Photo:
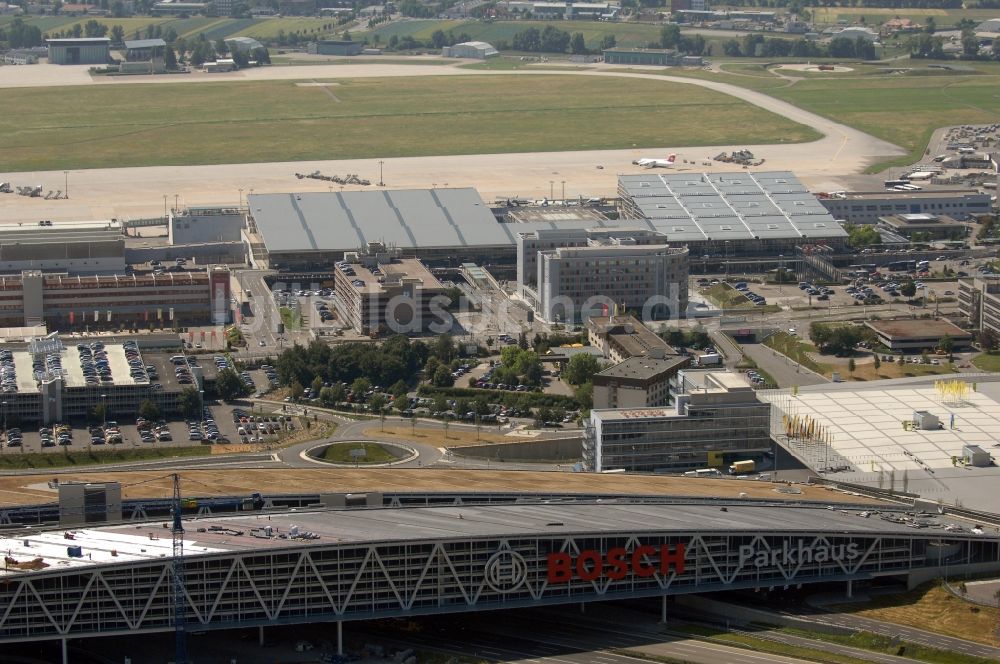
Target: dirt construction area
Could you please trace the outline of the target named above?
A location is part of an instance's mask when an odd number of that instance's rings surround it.
[[[410,157],[385,160],[383,178],[387,188],[476,187],[488,202],[497,197],[543,198],[550,194],[549,181],[564,182],[566,198],[615,195],[618,174],[645,172],[630,162],[639,157],[677,152],[680,164],[677,170],[708,171],[731,171],[734,166],[711,161],[710,155],[745,147],[766,159],[766,170],[793,170],[808,186],[827,190],[841,188],[837,177],[861,172],[877,159],[903,154],[901,149],[871,136],[762,93],[716,81],[638,72],[619,72],[598,69],[587,71],[537,71],[495,72],[502,75],[616,76],[698,86],[733,96],[823,133],[821,140],[800,144],[679,147],[665,146],[637,146],[632,149],[534,153]],[[175,194],[181,206],[237,203],[244,192],[294,192],[327,190],[324,184],[294,177],[296,172],[355,173],[374,182],[379,181],[379,161],[375,159],[101,169],[0,174],[0,181],[38,185],[47,190],[61,190],[68,185],[70,197],[59,201],[9,195],[0,208],[0,223],[40,219],[64,220],[150,217],[163,214],[164,195]],[[440,66],[358,64],[268,68],[239,73],[246,76],[297,79],[389,76],[491,75],[483,71]],[[28,68],[10,67],[0,68],[0,87],[27,85],[18,70],[31,69],[31,77],[51,77],[50,86],[65,75],[39,65]],[[69,79],[81,85],[92,83],[88,74],[71,69]],[[202,80],[194,75],[166,77],[161,80]],[[214,81],[241,79],[209,78]]]
[[[875,503],[871,499],[817,486],[792,485],[802,493],[781,493],[775,490],[785,484],[749,480],[629,475],[600,475],[577,473],[411,469],[301,469],[291,470],[226,468],[219,470],[180,470],[182,490],[185,496],[248,495],[257,491],[267,494],[286,494],[292,492],[362,493],[371,491],[394,492],[546,492],[728,497],[736,498],[744,492],[748,497],[775,500],[809,500],[834,503]],[[0,476],[0,506],[55,502],[57,491],[47,488],[47,481],[56,477],[61,481],[95,482],[116,481],[121,483],[123,499],[170,497],[172,490],[171,477],[166,471],[72,472]]]

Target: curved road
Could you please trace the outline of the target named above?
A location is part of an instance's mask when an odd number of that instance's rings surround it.
[[[540,198],[549,194],[548,182],[566,182],[566,196],[613,195],[617,188],[616,173],[642,171],[630,162],[638,156],[662,154],[672,150],[692,165],[679,164],[678,170],[733,170],[734,166],[715,162],[705,167],[701,163],[721,151],[747,147],[766,159],[765,170],[791,170],[806,180],[825,187],[834,184],[836,176],[859,173],[878,158],[904,154],[897,146],[760,92],[721,82],[638,71],[611,71],[611,67],[588,70],[547,70],[483,71],[444,66],[358,64],[263,68],[240,72],[240,77],[208,77],[212,81],[297,80],[365,77],[447,75],[506,76],[612,76],[697,86],[732,96],[817,130],[824,137],[811,143],[793,144],[684,147],[654,146],[638,149],[396,158],[384,161],[384,178],[389,188],[440,186],[477,188],[485,198],[516,195]],[[0,222],[46,217],[56,219],[162,216],[164,192],[177,193],[183,205],[214,204],[238,198],[240,190],[283,192],[324,190],[325,184],[294,178],[294,172],[356,173],[377,181],[379,164],[375,159],[104,169],[69,172],[70,199],[54,202],[9,195],[0,211]],[[0,181],[37,183],[48,189],[62,189],[66,176],[62,170],[31,173],[0,173]],[[55,75],[48,71],[34,79],[49,84],[99,84],[74,72],[63,83],[47,78]],[[17,86],[21,68],[11,67],[0,73],[0,87]],[[166,84],[206,80],[203,74],[153,78]],[[151,77],[137,77],[112,84],[149,83]]]

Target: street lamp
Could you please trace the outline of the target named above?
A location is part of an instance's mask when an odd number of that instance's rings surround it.
[[[68,171],[64,171],[64,195],[67,200],[68,198]]]
[[[4,431],[5,437],[7,434],[7,403],[7,401],[0,402],[2,406],[3,411],[4,427]],[[9,445],[9,438],[7,442]],[[0,447],[0,450],[2,450],[2,447]]]
[[[383,159],[378,161],[379,166],[380,174],[378,185],[381,187],[385,186],[383,178],[383,167],[384,163]]]
[[[550,179],[550,192],[549,201],[553,200],[554,196],[554,181]]]
[[[106,405],[107,395],[105,394],[101,394],[100,397],[102,405],[102,410],[103,426],[102,428],[106,430],[107,426],[107,403]]]
[[[243,207],[242,196],[243,188],[238,188],[239,194],[239,206],[237,207],[241,208]]]

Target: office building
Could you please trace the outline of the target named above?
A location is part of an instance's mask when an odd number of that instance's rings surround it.
[[[359,333],[375,335],[385,333],[414,334],[434,329],[434,323],[446,325],[445,302],[433,300],[444,296],[444,287],[418,259],[396,258],[382,245],[373,242],[364,253],[349,253],[335,271],[335,303],[343,318]]]
[[[990,196],[971,189],[941,189],[930,191],[898,191],[890,190],[874,192],[841,192],[820,197],[819,202],[839,221],[855,224],[876,224],[881,216],[900,214],[920,214],[945,215],[958,220],[968,219],[969,215],[989,213],[991,208]]]
[[[621,315],[613,308],[610,316],[594,316],[589,318],[586,325],[589,345],[599,349],[605,358],[616,364],[632,357],[652,355],[666,356],[678,353],[665,341],[632,315]]]
[[[939,347],[942,339],[947,337],[952,340],[953,350],[957,352],[970,349],[973,338],[972,334],[948,321],[944,320],[918,319],[897,319],[895,320],[884,320],[866,321],[865,325],[877,334],[879,343],[896,352],[914,352],[933,351]]]
[[[967,237],[972,226],[967,223],[959,221],[947,215],[941,215],[925,213],[913,214],[902,213],[883,216],[878,217],[878,227],[900,236],[912,239],[915,234],[919,233],[927,240],[937,240],[944,239],[959,240]]]
[[[360,55],[365,46],[364,42],[360,42],[339,40],[318,40],[307,45],[307,52],[311,54],[342,56],[353,56]]]
[[[770,448],[770,404],[759,401],[754,390],[742,375],[719,372],[705,373],[703,387],[676,395],[674,408],[594,409],[584,428],[583,454],[585,469],[594,472],[621,469],[633,472],[678,473],[700,468],[719,468],[735,461],[759,457]]]
[[[537,275],[531,283],[521,285],[521,294],[541,319],[553,322],[580,322],[594,315],[608,315],[616,306],[641,312],[644,320],[657,320],[680,317],[687,310],[688,252],[686,248],[666,246],[663,236],[647,238],[644,232],[635,237],[626,229],[610,231],[554,231],[555,243],[565,242],[577,246],[562,246],[537,252]],[[535,243],[544,244],[549,237],[547,231],[537,231],[531,239]],[[524,256],[531,251],[526,247],[519,255]]]
[[[959,279],[958,286],[959,314],[968,319],[973,329],[977,331],[989,330],[1000,335],[1000,278],[992,277],[972,277]]]
[[[630,358],[593,375],[593,409],[662,407],[669,404],[671,379],[682,369],[690,365],[690,356],[665,355],[660,348],[649,354]]]

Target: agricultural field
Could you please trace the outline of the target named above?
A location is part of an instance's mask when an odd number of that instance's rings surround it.
[[[607,149],[628,147],[634,144],[691,146],[736,143],[802,142],[818,139],[817,132],[732,97],[697,87],[640,80],[559,76],[469,76],[345,79],[326,87],[302,86],[292,81],[275,81],[173,85],[144,84],[63,88],[22,88],[6,90],[0,98],[0,162],[13,171],[158,165],[175,165],[403,156]],[[699,123],[664,122],[664,118],[689,116],[697,114]],[[613,115],[615,122],[596,121]]]
[[[860,22],[863,18],[866,24],[874,27],[894,18],[908,18],[922,25],[928,17],[933,17],[939,29],[951,28],[955,23],[964,18],[981,21],[996,17],[999,11],[995,9],[946,9],[924,8],[873,8],[855,7],[851,8],[839,7],[814,7],[809,9],[816,24],[823,25],[833,25],[841,21],[846,21],[851,24]]]
[[[492,43],[503,41],[511,42],[515,34],[531,28],[541,30],[550,25],[570,33],[581,32],[589,48],[596,49],[605,35],[614,34],[618,46],[632,47],[645,46],[650,42],[659,40],[660,26],[645,24],[584,21],[498,21],[491,23],[475,20],[422,20],[415,19],[391,23],[367,33],[359,33],[359,38],[369,35],[378,35],[381,43],[387,43],[391,36],[410,36],[423,41],[429,40],[434,32],[439,29],[445,32],[453,31],[455,35],[466,33],[474,40],[480,40]]]

